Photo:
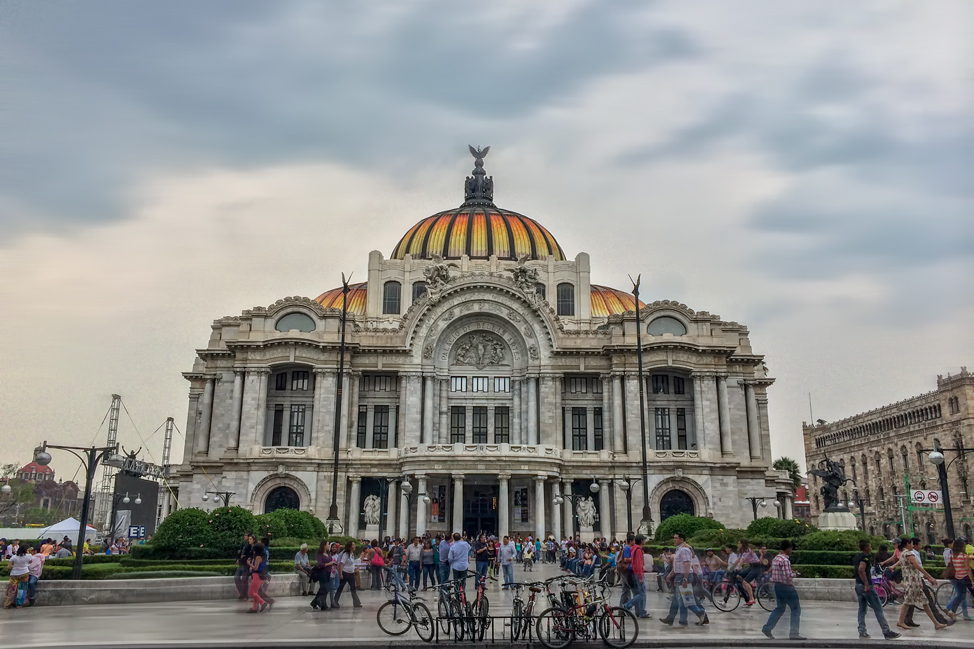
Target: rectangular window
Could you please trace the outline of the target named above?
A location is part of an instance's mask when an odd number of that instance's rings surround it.
[[[603,382],[601,378],[592,378],[591,381],[591,392],[594,394],[603,394]]]
[[[582,407],[572,407],[572,450],[577,451],[583,451],[587,450],[587,423],[586,408]]]
[[[677,395],[681,395],[685,394],[685,380],[681,377],[677,377],[673,376],[673,393]]]
[[[275,390],[280,391],[286,391],[287,387],[287,383],[288,375],[286,371],[275,376]]]
[[[483,406],[474,406],[472,414],[472,442],[475,444],[487,444],[487,407]]]
[[[471,392],[488,392],[489,386],[489,381],[488,377],[471,377]]]
[[[494,409],[494,444],[509,443],[510,439],[510,411],[508,406],[499,406]]]
[[[451,443],[458,443],[462,444],[466,443],[465,431],[466,417],[465,406],[451,406],[450,439]]]
[[[373,424],[373,448],[380,449],[388,448],[389,420],[389,405],[374,405]]]
[[[392,375],[363,375],[360,382],[360,392],[396,391],[396,378]]]
[[[686,408],[676,408],[677,416],[677,435],[678,449],[684,450],[688,450],[686,415]]]
[[[309,387],[309,371],[292,371],[291,391],[301,390],[306,391]]]
[[[586,378],[576,377],[570,377],[568,380],[568,392],[573,394],[578,393],[587,393],[588,381]]]
[[[284,405],[275,405],[274,416],[272,430],[271,446],[281,446],[284,417]]]
[[[599,451],[603,450],[604,446],[603,413],[602,407],[595,407],[593,413],[594,441],[594,450]]]
[[[288,446],[295,447],[299,447],[304,446],[305,420],[306,418],[306,405],[295,404],[290,406],[290,420],[289,429]]]
[[[671,449],[670,427],[670,417],[669,408],[655,408],[655,424],[656,430],[657,450],[667,450]]]
[[[451,392],[467,392],[467,377],[451,377]]]
[[[652,394],[669,394],[669,375],[652,375]]]
[[[494,391],[498,393],[505,393],[510,392],[510,378],[506,377],[494,377]]]
[[[359,448],[366,448],[367,421],[367,405],[360,405],[358,409],[356,435],[356,446]]]

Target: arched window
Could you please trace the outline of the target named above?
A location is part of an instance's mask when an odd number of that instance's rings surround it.
[[[669,333],[675,336],[684,336],[687,332],[685,325],[678,319],[668,316],[661,316],[650,322],[647,328],[647,333],[654,336],[659,336],[665,333]]]
[[[881,455],[877,450],[874,455],[874,460],[876,469],[877,479],[882,479],[882,472]]]
[[[677,489],[669,490],[661,499],[660,504],[660,520],[664,520],[671,516],[683,513],[695,515],[695,507],[692,497],[684,491]]]
[[[908,472],[910,467],[909,466],[909,461],[907,448],[903,445],[900,450],[904,467],[904,470]]]
[[[933,443],[933,448],[937,450],[941,450],[942,448],[940,440],[938,438],[934,438]]]
[[[888,447],[887,452],[887,456],[890,472],[895,475],[894,454],[892,449]]]
[[[311,332],[315,330],[316,326],[315,321],[310,317],[303,313],[296,312],[285,315],[276,322],[275,329],[281,332],[287,332],[293,330],[297,330],[303,332]]]
[[[853,456],[851,459],[850,457],[850,462],[852,477],[853,481],[858,481],[857,470],[856,460]]]
[[[869,529],[869,533],[871,536],[875,536],[875,528],[874,526],[870,526]]]
[[[860,457],[863,473],[863,477],[866,482],[869,478],[867,456],[864,454]]]
[[[963,528],[964,530],[964,535],[969,539],[973,538],[972,537],[972,529],[970,524],[964,524]]]
[[[535,284],[536,291],[542,299],[546,299],[546,284],[539,282]]]
[[[557,314],[560,316],[575,316],[575,303],[574,286],[570,283],[562,283],[557,286]]]
[[[401,310],[401,284],[396,281],[388,281],[384,284],[383,297],[383,314],[400,314]]]
[[[265,500],[264,513],[270,513],[279,509],[294,509],[296,510],[300,508],[300,500],[297,494],[292,488],[285,486],[281,486],[274,489],[270,492]]]
[[[425,296],[427,289],[427,282],[423,281],[417,281],[412,284],[412,301],[414,302],[419,300]]]
[[[878,492],[879,502],[880,505],[885,505],[885,492],[884,488],[881,484],[878,488]]]
[[[923,464],[923,458],[922,443],[917,442],[915,446],[915,450],[917,457],[917,464],[922,470]]]

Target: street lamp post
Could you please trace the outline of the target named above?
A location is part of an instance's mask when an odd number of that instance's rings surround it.
[[[648,443],[647,439],[645,415],[645,384],[643,372],[643,360],[641,340],[642,326],[640,317],[639,288],[641,280],[641,274],[634,280],[630,279],[633,285],[634,304],[636,315],[637,361],[637,367],[639,386],[639,403],[641,446],[641,459],[643,494],[644,499],[642,518],[640,522],[640,528],[645,528],[647,535],[652,531],[652,517],[649,499],[647,447]]]
[[[339,445],[341,422],[341,414],[343,394],[346,328],[350,274],[347,279],[342,272],[342,291],[343,299],[340,326],[339,366],[336,384],[335,411],[333,437],[333,474],[331,500],[328,519],[326,523],[329,534],[341,533],[343,529],[339,518],[337,502],[339,455]]]
[[[386,530],[389,524],[387,511],[388,495],[389,486],[395,482],[396,478],[377,478],[380,492],[380,516],[379,537],[382,538],[383,531]],[[382,520],[382,515],[386,515],[386,521]]]
[[[954,525],[950,500],[947,470],[952,463],[959,457],[968,452],[974,452],[973,448],[958,448],[945,449],[939,448],[931,449],[920,449],[921,452],[927,452],[929,461],[936,466],[943,496],[943,503],[948,537],[955,538]],[[944,452],[951,451],[959,454],[946,464]]]
[[[405,515],[407,534],[408,537],[409,526],[409,522],[411,519],[411,509],[413,501],[420,496],[427,505],[431,503],[430,497],[425,493],[418,493],[414,494],[412,485],[408,482],[408,478],[404,477],[401,486],[401,490],[406,499],[407,503]]]
[[[43,466],[49,465],[52,459],[48,449],[66,450],[79,458],[86,471],[86,478],[84,496],[80,517],[78,546],[75,550],[75,560],[72,575],[73,579],[80,580],[82,576],[83,552],[90,507],[92,482],[98,465],[108,455],[117,453],[118,445],[103,447],[79,447],[55,445],[49,445],[45,440],[40,448],[35,449],[34,461]]]
[[[758,512],[758,507],[765,508],[767,507],[766,497],[745,497],[745,499],[751,503],[753,512],[753,519],[756,520]],[[775,501],[778,506],[781,504]]]
[[[213,494],[217,498],[223,501],[223,506],[228,508],[230,500],[235,494],[235,492],[223,491],[205,491],[201,499],[205,502],[209,501],[209,494]]]
[[[854,497],[849,501],[848,506],[850,509],[856,506],[859,510],[861,522],[862,530],[864,533],[866,530],[866,515],[865,511],[866,501],[859,495],[858,489],[854,489]]]
[[[620,487],[626,495],[627,509],[627,519],[628,527],[627,531],[630,533],[634,533],[632,511],[632,487],[638,482],[642,481],[642,478],[623,477]]]
[[[560,505],[564,503],[566,499],[570,501],[572,506],[572,537],[574,538],[578,532],[577,519],[577,504],[579,500],[588,496],[581,494],[567,493],[567,494],[556,496],[553,500],[554,505]],[[598,493],[600,489],[600,485],[596,482],[592,482],[588,489],[594,494]],[[630,514],[630,526],[631,524],[631,512]]]

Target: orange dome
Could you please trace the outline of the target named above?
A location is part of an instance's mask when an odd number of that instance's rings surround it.
[[[593,317],[606,317],[610,315],[622,314],[628,311],[635,311],[635,301],[632,294],[614,288],[591,284],[591,313]],[[640,300],[640,308],[644,308],[645,304]]]
[[[561,262],[565,256],[559,244],[545,228],[529,217],[489,205],[466,205],[458,208],[438,213],[424,219],[412,227],[402,238],[393,251],[391,259],[404,259],[406,253],[417,259],[431,259],[435,253],[447,259],[458,259],[465,254],[474,259],[486,259],[493,255],[505,260],[516,260],[525,255],[534,260],[543,260],[550,256]]]
[[[361,315],[365,314],[367,291],[367,283],[363,282],[349,285],[348,304],[348,313],[352,314]],[[336,308],[341,309],[343,305],[343,291],[342,286],[325,292],[316,298],[315,301],[325,308]]]

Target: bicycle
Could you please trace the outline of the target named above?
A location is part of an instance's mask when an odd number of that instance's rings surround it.
[[[604,580],[579,579],[565,576],[562,580],[562,600],[567,606],[554,606],[539,614],[536,624],[537,639],[548,649],[562,649],[576,639],[587,641],[600,637],[606,645],[615,649],[623,649],[632,645],[638,637],[638,624],[634,614],[626,609],[609,605]],[[574,592],[567,591],[569,586],[574,586]]]
[[[410,628],[414,628],[421,639],[426,642],[432,641],[435,630],[433,618],[427,606],[421,601],[412,601],[412,598],[421,599],[407,588],[400,576],[391,569],[385,568],[390,574],[387,587],[392,593],[392,599],[384,603],[378,610],[376,614],[377,623],[382,630],[389,635],[398,636],[405,634]]]
[[[511,625],[511,637],[513,641],[522,638],[528,639],[530,633],[530,629],[533,623],[533,614],[536,603],[536,595],[544,591],[541,586],[544,582],[535,582],[526,584],[518,583],[512,584],[514,591],[514,596],[512,604]],[[530,594],[526,603],[521,596],[524,588],[528,589]]]

